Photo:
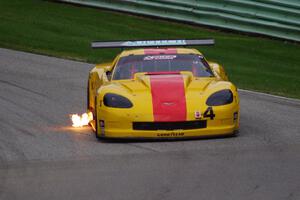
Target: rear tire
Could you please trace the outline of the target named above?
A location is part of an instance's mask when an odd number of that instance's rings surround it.
[[[232,137],[238,137],[239,135],[239,130],[234,130],[233,135],[232,133]]]

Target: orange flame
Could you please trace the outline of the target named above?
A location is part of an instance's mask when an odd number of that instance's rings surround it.
[[[85,126],[89,124],[89,122],[93,120],[93,114],[90,112],[86,113],[85,113],[81,115],[81,116],[77,114],[73,114],[71,115],[72,125],[74,127],[81,127]]]

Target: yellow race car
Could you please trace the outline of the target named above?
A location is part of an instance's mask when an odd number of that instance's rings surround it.
[[[93,48],[128,48],[123,51],[110,63],[98,64],[89,72],[87,98],[87,108],[92,113],[94,118],[90,123],[95,131],[97,138],[125,138],[129,139],[166,138],[188,138],[232,135],[236,134],[239,128],[239,99],[236,87],[229,81],[223,67],[216,63],[207,61],[198,50],[182,47],[187,46],[214,45],[214,39],[198,39],[196,40],[160,40],[126,41],[96,42],[91,43]]]

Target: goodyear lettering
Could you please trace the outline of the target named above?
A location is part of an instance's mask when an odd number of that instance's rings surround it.
[[[160,137],[173,137],[180,136],[184,136],[184,133],[182,132],[173,132],[171,133],[158,133],[157,136]]]

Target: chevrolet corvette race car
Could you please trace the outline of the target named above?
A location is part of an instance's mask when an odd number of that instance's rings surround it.
[[[239,130],[239,99],[236,87],[229,81],[223,67],[215,62],[207,61],[198,50],[184,47],[189,46],[214,45],[214,39],[204,39],[202,40],[160,40],[126,41],[96,42],[91,43],[93,48],[128,48],[123,51],[110,63],[98,64],[89,72],[87,96],[87,108],[93,115],[94,120],[90,123],[95,131],[97,138],[188,138],[233,135]]]

